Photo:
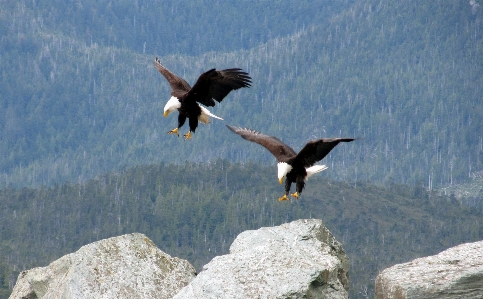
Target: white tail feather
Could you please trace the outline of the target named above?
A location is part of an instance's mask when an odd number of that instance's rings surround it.
[[[209,110],[202,106],[200,106],[202,113],[199,115],[198,120],[204,124],[208,124],[210,121],[209,117],[212,117],[220,120],[224,120],[223,119],[211,113]]]
[[[314,166],[307,168],[306,169],[307,174],[305,178],[305,180],[308,180],[309,177],[316,173],[326,170],[328,167],[325,165],[314,165]]]

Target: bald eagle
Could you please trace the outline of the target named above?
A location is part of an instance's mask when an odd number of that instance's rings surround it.
[[[178,131],[184,124],[188,117],[190,130],[184,136],[186,140],[191,138],[191,132],[195,132],[199,121],[205,124],[210,122],[210,117],[216,118],[221,120],[223,119],[213,114],[206,108],[197,104],[200,103],[206,106],[215,106],[215,100],[220,102],[233,90],[251,86],[251,77],[245,72],[238,68],[228,69],[218,71],[214,68],[200,75],[193,88],[183,79],[174,74],[161,64],[160,60],[156,57],[154,64],[157,69],[166,79],[172,88],[170,100],[166,104],[164,108],[164,117],[178,109],[178,126],[174,129],[168,132],[168,134],[175,134],[179,136]]]
[[[304,188],[306,179],[315,174],[328,168],[324,165],[313,165],[317,162],[321,160],[336,146],[341,142],[351,142],[356,138],[325,138],[309,141],[298,154],[290,147],[277,138],[272,136],[268,136],[256,131],[250,129],[235,127],[227,125],[230,130],[245,139],[259,144],[263,146],[275,156],[278,162],[277,166],[279,183],[282,184],[285,177],[286,178],[284,195],[278,199],[279,201],[288,200],[288,196],[292,183],[296,183],[296,192],[289,195],[298,198]]]

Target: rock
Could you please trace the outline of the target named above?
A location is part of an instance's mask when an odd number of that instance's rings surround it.
[[[53,262],[48,267],[36,268],[20,273],[10,298],[47,298],[51,299],[60,298],[66,299],[75,298],[97,298],[101,299],[114,298],[170,298],[191,281],[196,275],[195,270],[187,261],[172,257],[158,249],[152,241],[143,234],[135,233],[98,241],[82,247],[76,252],[65,256]]]
[[[255,231],[247,231],[240,234],[230,247],[230,254],[214,258],[195,279],[195,269],[186,261],[177,258],[173,258],[159,250],[147,237],[141,234],[131,234],[99,241],[80,248],[77,252],[67,255],[45,267],[32,269],[21,273],[10,298],[64,298],[173,298],[263,298],[348,298],[349,278],[349,261],[341,245],[325,227],[321,220],[301,220],[275,227],[263,228]]]
[[[445,299],[463,298],[467,299],[472,298],[483,298],[483,241],[478,242],[463,244],[444,251],[436,255],[417,259],[407,263],[399,264],[384,270],[377,276],[376,283],[376,299],[432,298]]]
[[[321,220],[297,220],[277,227],[267,227],[252,231],[245,231],[238,236],[230,247],[230,254],[216,257],[205,266],[200,274],[187,286],[180,291],[173,299],[227,298],[348,298],[349,278],[349,260],[340,244],[323,224]]]

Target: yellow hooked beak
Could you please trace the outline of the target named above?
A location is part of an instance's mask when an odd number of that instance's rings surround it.
[[[279,183],[282,184],[283,184],[284,177],[283,179],[283,177],[279,179]]]
[[[167,117],[168,116],[170,112],[169,111],[165,111],[163,115],[165,116],[163,117]]]

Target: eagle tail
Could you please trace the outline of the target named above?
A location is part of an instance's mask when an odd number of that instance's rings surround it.
[[[305,180],[308,180],[309,177],[316,173],[326,170],[328,167],[325,165],[315,165],[306,169],[307,174],[305,178]]]
[[[209,117],[212,117],[220,120],[224,120],[223,119],[211,113],[209,110],[202,106],[200,106],[200,107],[202,111],[198,118],[200,122],[201,122],[204,124],[208,124],[210,121]]]

